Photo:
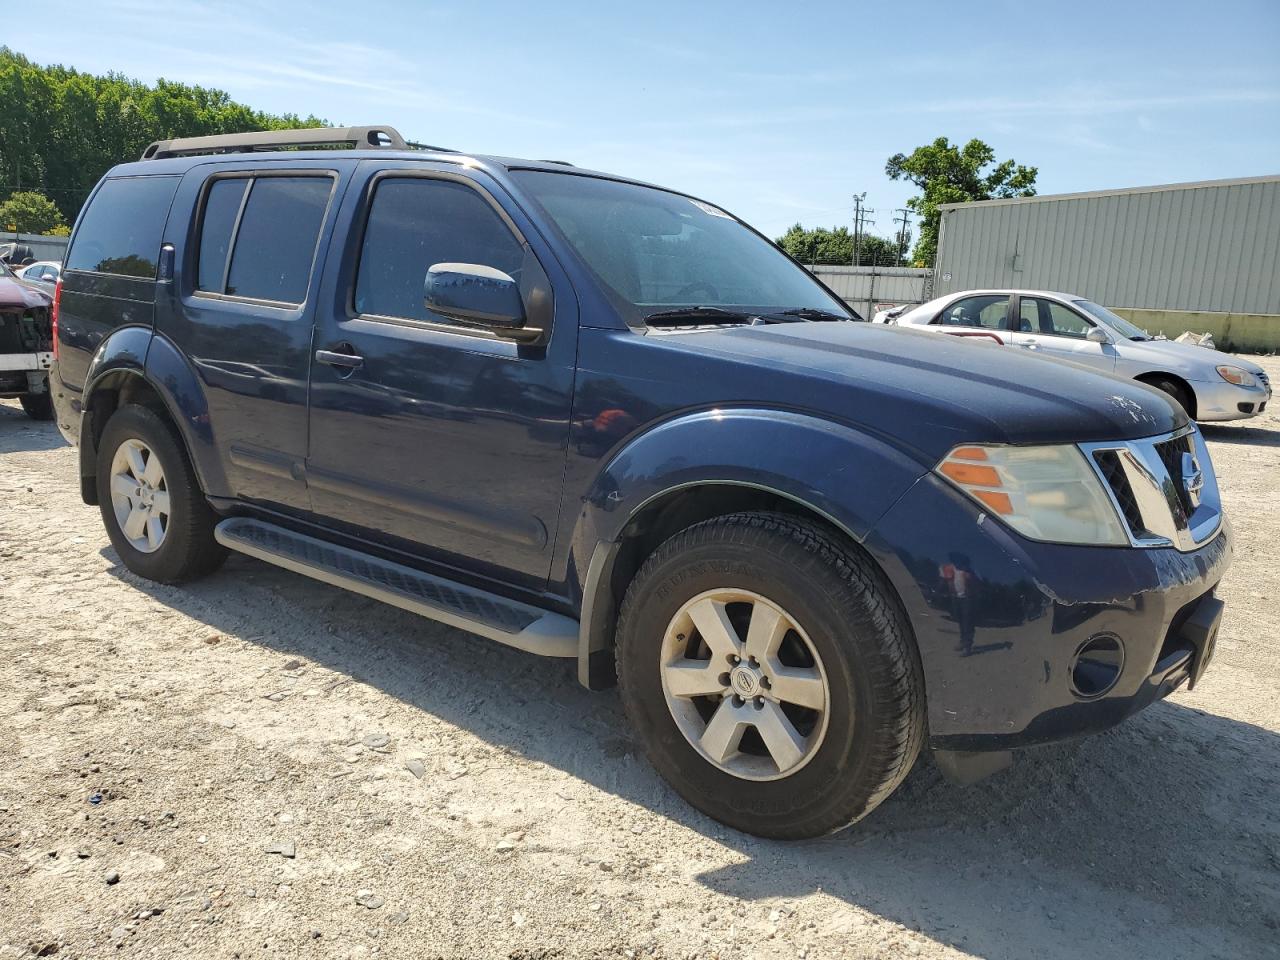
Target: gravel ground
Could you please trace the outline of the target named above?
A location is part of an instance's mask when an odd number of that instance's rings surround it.
[[[568,665],[524,655],[239,556],[210,579],[182,588],[161,587],[128,574],[107,545],[97,512],[79,502],[74,453],[49,424],[34,424],[12,403],[0,404],[0,867],[0,957],[58,954],[62,957],[425,957],[452,958],[964,956],[1070,958],[1280,957],[1280,421],[1274,413],[1240,427],[1206,428],[1238,539],[1235,565],[1222,591],[1228,607],[1215,663],[1195,693],[1180,692],[1109,734],[1024,755],[1012,770],[971,788],[953,788],[924,760],[898,794],[862,824],[833,838],[788,845],[730,832],[687,808],[649,769],[629,736],[615,693],[590,694],[577,687]],[[1280,359],[1262,361],[1280,383]]]

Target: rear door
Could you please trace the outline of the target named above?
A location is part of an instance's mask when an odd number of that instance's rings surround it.
[[[339,219],[317,318],[310,398],[310,448],[306,472],[316,514],[334,529],[460,569],[539,590],[546,582],[558,517],[574,379],[577,337],[576,299],[568,281],[526,217],[501,187],[478,170],[462,176],[457,165],[363,160]],[[542,343],[522,345],[428,312],[422,300],[427,269],[441,262],[478,263],[501,270],[519,281],[530,325],[549,331]],[[347,357],[346,365],[334,365],[334,354]]]
[[[1016,310],[1018,322],[1012,335],[1014,346],[1042,355],[1067,359],[1111,372],[1116,364],[1116,350],[1113,344],[1092,342],[1087,339],[1087,333],[1097,325],[1077,311],[1051,298],[1022,295],[1018,297]]]
[[[1008,318],[1011,298],[1009,294],[997,293],[986,293],[967,296],[951,302],[934,317],[929,324],[950,335],[981,338],[1003,344],[1009,343]]]
[[[307,383],[320,260],[342,188],[355,161],[299,161],[286,164],[247,161],[201,165],[188,174],[174,204],[192,228],[174,236],[179,272],[173,297],[161,303],[156,330],[174,341],[192,365],[205,392],[213,437],[231,489],[211,492],[297,513],[311,508],[304,473],[307,444]]]

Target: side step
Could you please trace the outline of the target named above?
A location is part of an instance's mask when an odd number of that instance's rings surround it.
[[[221,521],[214,530],[217,541],[228,548],[296,572],[537,655],[556,657],[577,657],[579,625],[577,621],[481,590],[258,520],[238,517]]]

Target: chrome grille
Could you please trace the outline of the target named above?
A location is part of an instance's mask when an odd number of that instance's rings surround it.
[[[1189,434],[1182,436],[1154,444],[1154,449],[1168,473],[1185,515],[1189,517],[1194,511],[1194,506],[1185,487],[1183,472],[1183,455],[1188,453],[1195,454]]]
[[[1081,444],[1081,448],[1104,485],[1118,514],[1123,518],[1132,545],[1145,547],[1173,547],[1186,552],[1197,548],[1214,535],[1221,525],[1221,503],[1211,460],[1200,432],[1191,425],[1171,434],[1144,439],[1106,443]]]

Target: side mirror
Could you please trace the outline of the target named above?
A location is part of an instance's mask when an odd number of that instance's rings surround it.
[[[439,263],[431,266],[426,275],[424,287],[424,303],[429,310],[466,325],[488,328],[500,334],[518,334],[515,339],[530,339],[529,334],[536,336],[540,331],[525,330],[526,316],[518,285],[512,277],[504,272],[485,265],[464,263]]]
[[[1108,344],[1112,342],[1112,339],[1106,331],[1099,327],[1093,326],[1087,332],[1085,338],[1088,342],[1103,344]]]

